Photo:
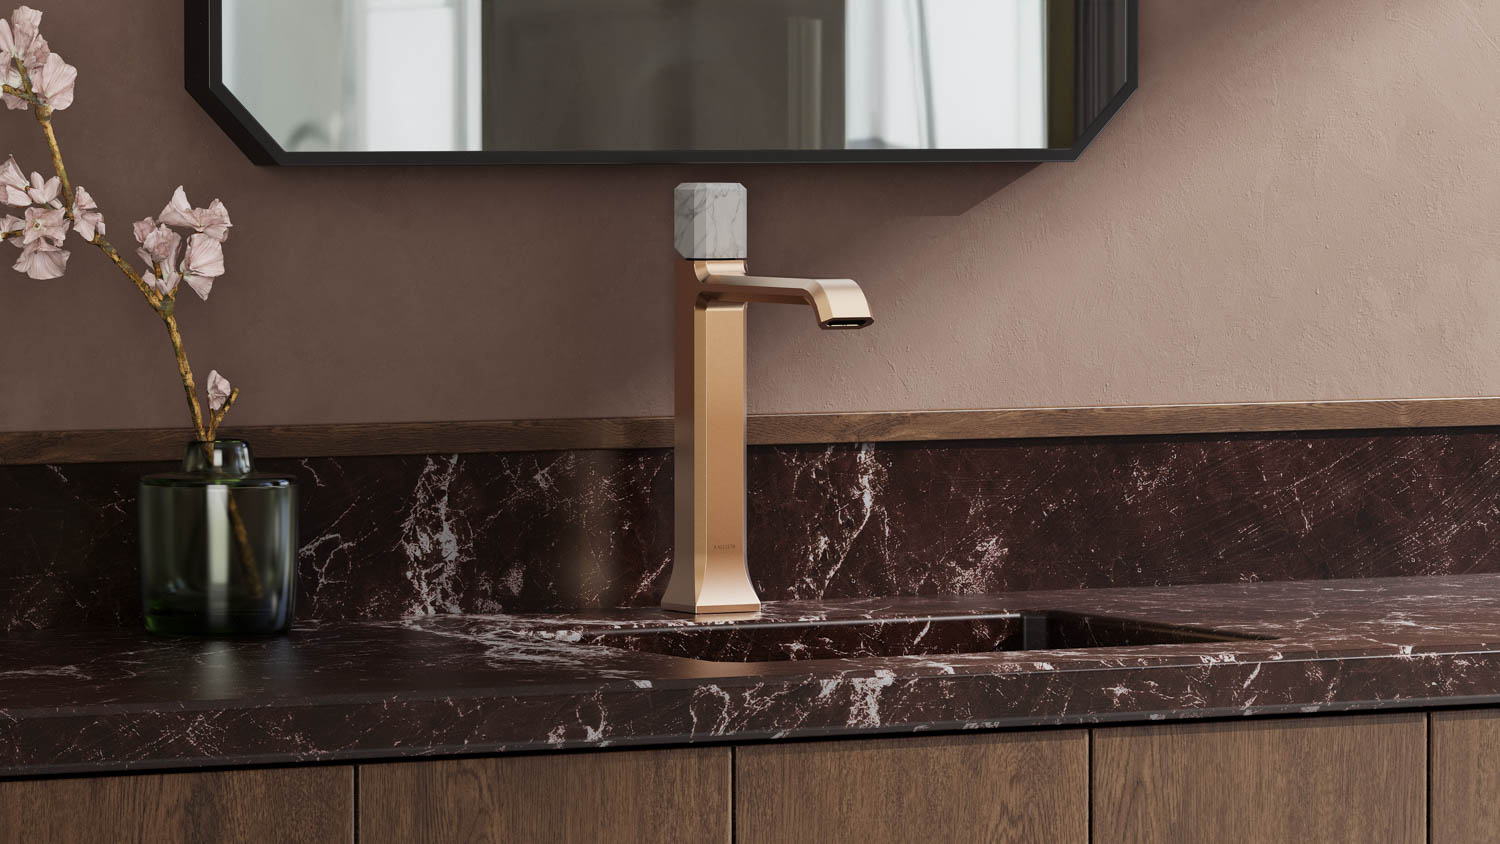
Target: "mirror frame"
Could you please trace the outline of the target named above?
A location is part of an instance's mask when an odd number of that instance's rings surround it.
[[[1127,72],[1124,86],[1070,148],[1035,149],[863,150],[697,150],[579,151],[287,152],[222,82],[222,0],[185,0],[185,83],[189,93],[254,164],[273,166],[551,164],[633,164],[874,163],[1023,163],[1076,160],[1138,88],[1138,0],[1127,0]]]

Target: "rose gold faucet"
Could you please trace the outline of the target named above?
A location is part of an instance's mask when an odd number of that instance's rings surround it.
[[[873,323],[863,291],[854,281],[757,277],[748,275],[746,265],[745,188],[738,184],[683,184],[676,189],[676,246],[683,259],[676,268],[675,319],[675,541],[673,567],[662,606],[669,610],[699,614],[755,611],[761,606],[748,574],[746,558],[746,317],[750,302],[810,305],[815,311],[821,329],[857,329]]]

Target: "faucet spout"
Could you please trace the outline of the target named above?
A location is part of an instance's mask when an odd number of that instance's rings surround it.
[[[873,323],[868,304],[860,285],[849,279],[772,278],[747,275],[745,261],[698,261],[694,268],[701,284],[701,297],[705,300],[746,303],[803,304],[814,307],[820,328],[832,330],[865,328]]]
[[[677,275],[676,328],[675,477],[676,521],[673,566],[662,605],[665,609],[696,614],[757,611],[761,604],[750,578],[746,554],[746,316],[750,303],[810,305],[823,329],[860,329],[873,323],[866,298],[858,284],[848,279],[768,278],[748,275],[744,260],[690,260],[680,262]]]

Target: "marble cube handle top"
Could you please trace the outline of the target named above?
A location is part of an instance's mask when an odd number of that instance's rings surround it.
[[[676,249],[683,258],[690,260],[742,260],[747,258],[748,245],[747,230],[747,191],[743,185],[736,183],[685,183],[676,187],[674,195],[675,225],[674,229]]]

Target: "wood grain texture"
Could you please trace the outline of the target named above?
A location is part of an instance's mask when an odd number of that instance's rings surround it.
[[[262,844],[346,844],[353,841],[353,768],[348,766],[103,777],[0,782],[0,843],[15,844],[88,844],[127,841],[143,844],[191,842]]]
[[[363,844],[404,844],[408,842],[560,842],[678,842],[700,844],[730,841],[731,753],[727,747],[678,749],[362,765],[360,775],[360,839]]]
[[[993,439],[1484,426],[1500,424],[1500,397],[1352,401],[997,409],[983,410],[761,415],[748,418],[748,442],[755,445]],[[649,448],[671,447],[673,420],[655,417],[279,426],[226,429],[222,436],[250,440],[258,457],[316,457]],[[0,432],[0,464],[22,465],[180,460],[188,435],[185,429]]]
[[[1282,844],[1289,841],[1421,843],[1426,836],[1426,723],[1424,714],[1413,713],[1097,729],[1094,734],[1092,785],[1094,841],[1099,844],[1119,842],[1257,844]]]
[[[1087,838],[1087,735],[1084,729],[797,744],[774,744],[740,748],[736,752],[736,797],[737,841],[743,844],[808,841],[870,844],[922,841],[947,842],[1084,842]]]
[[[1431,780],[1430,788],[1431,844],[1476,844],[1494,842],[1500,835],[1500,710],[1469,710],[1430,713],[1430,750]]]

